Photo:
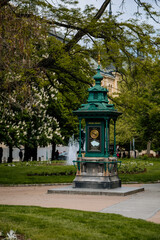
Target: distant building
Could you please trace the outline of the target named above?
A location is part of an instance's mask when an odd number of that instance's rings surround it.
[[[114,96],[118,96],[119,91],[118,86],[118,84],[121,79],[121,74],[116,71],[115,67],[111,64],[111,65],[107,67],[104,70],[101,66],[101,75],[103,76],[103,80],[101,81],[101,85],[106,88],[108,89],[110,95]],[[93,69],[96,69],[97,67],[97,62],[92,58],[91,57],[90,64]]]
[[[120,81],[121,77],[121,75],[117,72],[113,72],[109,73],[105,72],[105,73],[102,72],[101,74],[103,75],[102,86],[108,89],[110,95],[114,96],[118,96],[119,91],[118,88],[118,82]]]

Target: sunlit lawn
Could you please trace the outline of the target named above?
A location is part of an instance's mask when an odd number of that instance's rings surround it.
[[[141,220],[126,218],[122,216],[113,214],[95,213],[72,210],[21,206],[6,206],[0,205],[0,234],[2,231],[5,238],[6,234],[12,229],[18,234],[20,234],[23,240],[69,240],[128,240],[132,239],[139,240],[151,240],[160,239],[160,225]],[[52,163],[30,162],[28,163],[0,164],[0,184],[24,184],[47,183],[63,183],[72,182],[75,176],[76,170],[74,166],[68,166],[64,163],[61,165],[57,165]],[[119,175],[123,182],[152,182],[160,180],[160,159],[149,159],[147,160],[136,160],[138,164],[144,164],[148,170],[144,173],[132,174],[119,174]],[[136,161],[131,159],[132,160],[122,160],[123,163]]]
[[[76,210],[59,209],[47,208],[35,207],[13,206],[0,206],[0,231],[3,231],[4,235],[12,229],[17,233],[22,234],[25,238],[23,239],[40,240],[128,240],[132,239],[139,240],[156,240],[160,239],[160,225],[149,222],[142,220],[133,219],[114,214],[109,214],[78,211]]]

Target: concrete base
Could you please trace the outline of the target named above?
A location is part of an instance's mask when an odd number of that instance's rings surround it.
[[[142,187],[123,187],[123,186],[118,188],[110,189],[100,189],[82,188],[74,188],[71,186],[67,186],[65,187],[57,188],[48,190],[48,194],[74,194],[91,195],[100,195],[117,196],[125,196],[133,194],[144,191],[144,188]]]
[[[100,189],[111,189],[121,187],[121,181],[118,177],[117,175],[113,176],[99,176],[101,177],[95,176],[76,176],[72,184],[73,188],[83,188]]]

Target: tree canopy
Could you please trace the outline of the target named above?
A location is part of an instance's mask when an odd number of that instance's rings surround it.
[[[111,0],[104,0],[102,5],[97,9],[92,5],[87,5],[83,11],[78,6],[78,1],[69,0],[60,0],[55,4],[46,0],[16,0],[12,1],[8,0],[2,0],[0,3],[0,39],[1,39],[0,50],[1,57],[0,62],[0,79],[1,83],[0,88],[0,114],[1,128],[0,132],[1,140],[9,145],[16,146],[24,144],[29,140],[31,145],[45,144],[50,141],[62,142],[64,134],[67,137],[75,131],[75,119],[72,115],[72,110],[76,109],[80,104],[86,100],[86,90],[92,83],[93,70],[89,64],[89,57],[96,58],[99,51],[101,52],[102,64],[104,67],[112,63],[115,67],[122,75],[122,80],[120,84],[121,92],[119,98],[113,99],[126,115],[132,115],[134,128],[136,128],[136,134],[148,140],[153,140],[159,128],[159,109],[158,105],[159,99],[158,94],[159,84],[157,71],[159,63],[159,47],[160,41],[153,27],[144,22],[140,23],[138,19],[131,19],[127,21],[123,21],[119,20],[119,16],[110,16],[107,9]],[[135,0],[136,4],[145,10],[148,15],[153,19],[157,21],[159,15],[148,1]],[[130,1],[122,1],[122,4],[126,4]],[[83,43],[79,45],[81,39]],[[155,142],[158,142],[158,138],[156,138]],[[155,0],[156,3],[160,2]]]

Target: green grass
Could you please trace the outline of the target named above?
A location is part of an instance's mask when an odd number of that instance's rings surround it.
[[[0,231],[3,231],[4,235],[12,229],[18,233],[24,235],[25,239],[38,240],[131,240],[156,240],[160,239],[160,225],[149,222],[142,220],[133,219],[114,214],[109,214],[78,211],[76,210],[59,209],[47,208],[35,207],[13,206],[0,206]]]
[[[22,163],[4,164],[0,164],[0,184],[25,184],[56,183],[67,183],[72,182],[75,176],[76,170],[74,166],[60,165],[56,165],[52,163],[51,164],[42,162],[20,162]]]
[[[71,183],[75,177],[76,171],[75,166],[68,166],[63,162],[60,166],[60,162],[55,163],[45,162],[19,162],[21,163],[5,164],[0,164],[0,184],[27,184],[60,183]],[[160,180],[160,159],[149,159],[145,160],[139,159],[124,159],[121,164],[125,164],[129,166],[128,169],[131,173],[122,173],[124,174],[119,173],[119,176],[122,181],[122,183],[127,182],[137,182],[141,183],[154,182]],[[132,174],[132,170],[138,169],[137,170],[141,169],[146,168],[146,172],[142,173],[138,173]],[[132,166],[131,162],[138,162]]]

